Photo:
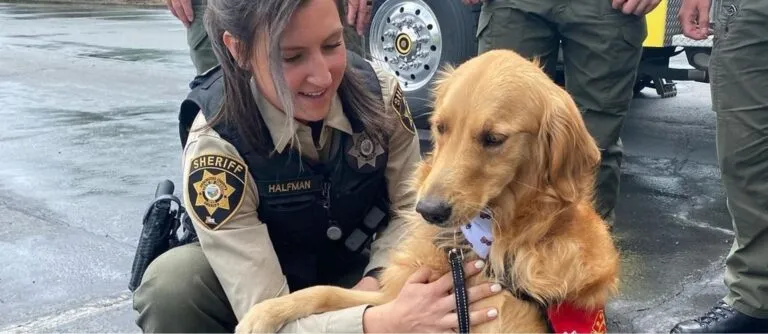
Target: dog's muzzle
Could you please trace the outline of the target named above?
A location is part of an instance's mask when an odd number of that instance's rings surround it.
[[[450,219],[452,212],[452,208],[450,204],[445,201],[432,197],[428,197],[418,201],[416,207],[416,211],[428,222],[435,225],[442,225]]]

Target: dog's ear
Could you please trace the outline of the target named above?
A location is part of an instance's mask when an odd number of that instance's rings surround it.
[[[434,108],[437,100],[447,88],[448,82],[453,75],[456,69],[454,66],[449,63],[445,63],[435,74],[429,91],[430,99],[430,107]]]
[[[580,197],[593,194],[594,181],[600,158],[600,152],[594,140],[589,133],[582,118],[581,114],[572,99],[565,91],[560,90],[547,101],[548,106],[544,108],[537,140],[537,155],[541,186],[552,189],[559,198],[568,202],[577,201]]]

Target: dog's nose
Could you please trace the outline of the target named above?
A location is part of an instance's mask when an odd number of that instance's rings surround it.
[[[418,201],[416,208],[416,210],[424,219],[433,224],[439,225],[448,220],[452,212],[452,207],[445,201],[433,198],[425,198]]]

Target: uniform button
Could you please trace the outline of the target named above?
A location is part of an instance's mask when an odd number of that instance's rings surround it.
[[[331,226],[327,229],[326,234],[328,238],[335,241],[340,239],[342,236],[342,230],[337,226]]]

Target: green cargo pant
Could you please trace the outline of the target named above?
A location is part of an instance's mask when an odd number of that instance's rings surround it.
[[[715,37],[710,64],[711,88],[713,108],[717,115],[717,151],[722,179],[735,233],[735,240],[726,261],[725,282],[729,290],[725,301],[741,312],[756,318],[768,318],[768,57],[768,1],[759,0],[724,1],[715,25]]]
[[[237,319],[215,274],[204,255],[199,243],[193,243],[172,249],[155,259],[146,270],[140,285],[136,290],[133,297],[133,308],[139,313],[136,323],[143,332],[160,333],[233,333],[237,323]],[[355,285],[361,278],[367,262],[362,261],[353,266],[332,283],[341,286],[349,288]]]
[[[194,19],[191,25],[187,30],[187,41],[192,62],[195,67],[198,75],[217,65],[218,61],[213,51],[211,42],[203,24],[203,17],[207,4],[207,0],[192,0],[192,5],[194,13]],[[346,0],[338,0],[337,4],[339,8],[339,12],[345,27],[345,38],[348,50],[355,52],[363,56],[363,53],[361,37],[355,32],[354,27],[351,27],[346,24]]]
[[[197,74],[201,74],[213,67],[218,65],[218,61],[213,51],[212,46],[204,25],[203,19],[208,0],[191,0],[194,14],[193,21],[187,31],[187,41],[192,62],[196,69]]]
[[[500,48],[511,49],[528,58],[538,58],[549,75],[554,79],[555,75],[559,48],[562,43],[566,90],[571,94],[582,112],[587,127],[599,146],[602,156],[596,187],[597,207],[603,217],[612,221],[619,191],[620,171],[623,155],[620,135],[633,95],[633,87],[642,52],[642,43],[647,35],[644,17],[625,15],[611,7],[611,0],[588,0],[572,1],[550,0],[494,0],[483,4],[478,27],[478,53]]]

